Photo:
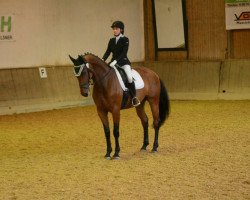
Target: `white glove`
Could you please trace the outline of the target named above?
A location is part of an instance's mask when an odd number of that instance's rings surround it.
[[[115,60],[111,62],[110,65],[111,67],[115,67],[115,66],[117,62],[116,60]]]

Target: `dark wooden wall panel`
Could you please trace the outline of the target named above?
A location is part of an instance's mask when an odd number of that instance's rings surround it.
[[[224,59],[225,57],[227,46],[227,34],[225,28],[225,0],[187,0],[186,8],[187,12],[188,27],[189,39],[188,37],[189,45],[189,59],[206,59],[210,60],[217,59]]]
[[[226,32],[221,21],[207,22],[204,20],[201,20],[197,21],[190,21],[189,24],[189,48],[188,53],[189,57],[187,58],[194,60],[212,60],[225,59],[227,47],[227,43]]]
[[[225,19],[225,1],[223,0],[186,0],[186,8],[187,12],[188,20],[192,21],[201,20],[212,21],[220,19]]]
[[[187,51],[158,51],[157,56],[157,60],[183,60],[187,59]]]
[[[232,58],[244,58],[242,59],[250,58],[250,30],[248,29],[244,30],[236,30],[232,31],[232,35],[231,33],[232,39],[232,45],[231,43],[232,48],[231,50]]]
[[[154,32],[153,23],[152,6],[152,0],[144,0],[144,26],[145,44],[145,60],[152,61],[156,60],[155,59],[155,47]]]

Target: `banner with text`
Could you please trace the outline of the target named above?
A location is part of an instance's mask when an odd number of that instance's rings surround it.
[[[9,15],[3,14],[5,15],[0,14],[0,42],[3,41],[14,41],[15,37],[14,36],[13,27],[13,23],[14,15]]]
[[[250,29],[250,0],[225,0],[225,4],[226,22],[226,28],[227,30],[238,29]]]

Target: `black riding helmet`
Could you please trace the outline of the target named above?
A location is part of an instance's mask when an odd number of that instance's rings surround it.
[[[117,27],[115,28],[120,28],[121,30],[122,35],[124,33],[124,29],[125,27],[123,22],[121,21],[117,21],[113,22],[113,23],[111,27],[112,28]]]

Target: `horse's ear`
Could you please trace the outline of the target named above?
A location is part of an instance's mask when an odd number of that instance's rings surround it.
[[[81,61],[81,62],[85,63],[85,62],[84,58],[80,55],[79,54],[77,60]]]
[[[74,64],[76,60],[69,55],[70,60],[71,60]]]

